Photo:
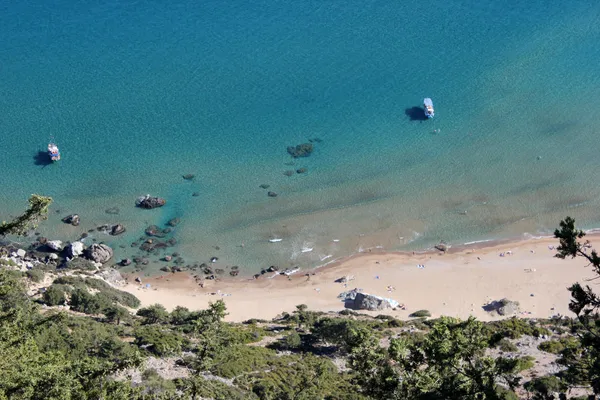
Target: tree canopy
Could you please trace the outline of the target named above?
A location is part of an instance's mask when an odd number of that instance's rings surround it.
[[[39,221],[47,218],[48,208],[52,202],[52,198],[34,194],[33,193],[29,199],[29,206],[25,212],[8,223],[4,221],[0,225],[0,236],[4,236],[9,234],[20,235],[24,235],[31,229],[36,228]]]

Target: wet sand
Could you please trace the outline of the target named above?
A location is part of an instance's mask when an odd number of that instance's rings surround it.
[[[206,308],[209,302],[223,299],[227,304],[229,321],[241,321],[252,318],[271,319],[284,312],[292,312],[297,304],[307,304],[310,310],[329,311],[342,311],[345,305],[336,297],[343,291],[359,288],[365,293],[391,298],[404,305],[405,309],[365,312],[373,314],[388,314],[404,320],[414,311],[428,309],[434,317],[445,315],[466,318],[471,315],[483,320],[502,318],[485,311],[482,307],[491,301],[506,298],[520,302],[521,312],[517,315],[525,317],[545,318],[558,314],[573,316],[568,309],[570,296],[567,287],[576,282],[582,283],[595,276],[583,258],[561,260],[555,257],[558,241],[553,238],[539,238],[491,245],[487,243],[451,250],[446,253],[435,251],[419,253],[362,253],[319,269],[301,271],[289,277],[267,273],[258,279],[234,278],[216,281],[206,280],[203,288],[191,275],[180,273],[146,278],[142,277],[142,284],[128,284],[125,289],[139,297],[143,306],[160,303],[170,310],[179,305],[194,310]],[[355,278],[346,285],[334,281],[349,275]],[[598,234],[586,237],[593,243]]]

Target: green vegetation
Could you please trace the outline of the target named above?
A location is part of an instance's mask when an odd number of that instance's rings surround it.
[[[418,310],[409,315],[409,317],[416,318],[422,318],[431,317],[431,313],[427,310]]]
[[[20,235],[25,235],[30,229],[34,229],[39,221],[47,218],[48,208],[52,202],[52,198],[33,194],[29,199],[29,206],[25,212],[21,215],[9,222],[4,221],[0,225],[0,236],[4,236],[9,234]]]
[[[34,268],[26,271],[26,275],[31,281],[35,283],[39,283],[43,281],[45,276],[45,272],[41,269],[38,268]]]
[[[43,281],[43,271],[35,269],[24,273],[0,269],[0,399],[211,399],[385,400],[515,400],[517,387],[526,388],[531,399],[567,398],[568,389],[575,386],[589,388],[590,393],[600,394],[600,319],[598,315],[600,300],[590,288],[575,284],[570,288],[573,298],[569,307],[577,314],[577,320],[528,320],[513,318],[487,323],[470,318],[465,321],[446,317],[424,320],[430,314],[423,309],[413,314],[417,319],[403,322],[382,314],[374,318],[348,310],[337,314],[310,311],[304,304],[274,321],[249,320],[242,324],[225,323],[225,303],[219,300],[200,312],[177,306],[171,313],[158,303],[130,313],[127,308],[139,308],[139,300],[130,294],[113,288],[104,281],[90,277],[61,276],[39,296],[32,298],[27,295],[22,281]],[[519,351],[511,341],[526,336],[540,337],[544,335],[550,338],[539,345],[540,350],[558,355],[558,363],[566,368],[560,374],[537,377],[521,386],[521,378],[538,372],[522,373],[533,368],[536,362],[533,357],[504,357],[488,350],[492,347],[511,354]],[[585,235],[574,228],[574,221],[567,218],[555,234],[561,241],[558,257],[585,257],[600,274],[600,258],[587,245],[577,242]],[[184,378],[168,379],[159,367],[153,369],[144,363],[150,357],[164,358],[160,362],[185,372]],[[49,306],[68,305],[71,310],[89,314],[93,317],[52,309],[41,309],[38,302]],[[132,384],[129,373],[141,375],[141,383]]]

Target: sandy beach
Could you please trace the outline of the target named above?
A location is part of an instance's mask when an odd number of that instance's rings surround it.
[[[329,311],[342,311],[345,305],[336,297],[343,291],[360,288],[363,292],[393,299],[405,305],[405,309],[379,311],[371,314],[389,314],[404,320],[415,310],[428,309],[434,317],[444,315],[466,318],[471,315],[483,320],[498,319],[498,315],[491,315],[481,307],[491,301],[506,298],[519,302],[521,307],[520,317],[545,318],[558,314],[573,316],[568,309],[570,294],[567,289],[571,284],[593,278],[593,274],[583,258],[561,260],[555,257],[558,240],[551,238],[540,238],[476,248],[462,248],[444,253],[437,251],[411,254],[399,253],[362,253],[316,270],[300,272],[290,277],[268,273],[256,280],[243,278],[217,281],[206,281],[202,289],[191,275],[182,273],[153,277],[142,277],[142,284],[128,284],[124,289],[140,298],[143,306],[160,303],[170,310],[179,305],[194,310],[206,308],[209,302],[222,298],[226,303],[229,314],[226,320],[241,321],[252,318],[270,319],[285,311],[292,312],[297,304],[307,304],[310,310]],[[355,278],[346,285],[334,282],[338,278],[350,275]],[[588,237],[592,242],[597,235]],[[304,275],[311,272],[310,278]]]

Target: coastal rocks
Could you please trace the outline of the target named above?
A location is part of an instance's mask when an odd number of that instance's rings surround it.
[[[176,226],[181,222],[180,218],[173,218],[167,222],[167,225],[171,227],[175,227]]]
[[[186,174],[181,176],[184,178],[182,179],[187,180],[192,180],[196,177],[195,176],[194,174]]]
[[[277,193],[270,191],[266,194],[270,197],[277,197],[278,195]]]
[[[126,283],[126,281],[120,273],[116,270],[111,268],[100,272],[96,274],[98,276],[111,285],[116,286],[124,286]]]
[[[154,197],[147,194],[148,195],[138,197],[136,201],[136,206],[146,209],[153,209],[155,208],[164,206],[166,204],[166,200],[159,197]]]
[[[127,259],[122,259],[119,263],[120,265],[126,267],[124,266],[128,266],[131,265],[132,261],[131,259],[125,258]]]
[[[110,235],[114,236],[119,235],[125,232],[126,231],[125,227],[121,224],[117,224],[112,226],[110,231]]]
[[[77,242],[72,242],[66,249],[66,256],[70,258],[74,258],[78,257],[82,255],[84,251],[84,244],[79,241],[75,241]]]
[[[108,246],[104,244],[92,244],[89,248],[85,250],[85,257],[95,262],[103,264],[107,262],[113,257],[113,250]]]
[[[64,248],[63,242],[59,240],[52,240],[46,242],[46,246],[51,250],[59,252],[63,250]]]
[[[498,301],[493,301],[483,307],[484,310],[491,313],[496,313],[501,316],[508,316],[516,314],[520,311],[520,305],[518,302],[514,301],[505,298]]]
[[[24,258],[26,255],[26,251],[23,249],[17,249],[16,253],[17,257]]]
[[[164,232],[159,227],[155,225],[151,225],[145,229],[145,233],[146,235],[156,237],[161,238],[165,236]]]
[[[395,300],[369,294],[363,293],[358,289],[353,289],[353,290],[340,293],[338,296],[345,304],[345,308],[350,308],[356,310],[371,310],[369,311],[383,310],[389,308],[393,308],[397,307],[399,303]]]
[[[438,250],[444,252],[448,251],[449,247],[446,243],[442,242],[441,242],[433,247]]]
[[[291,156],[295,158],[304,157],[308,157],[313,151],[313,144],[311,143],[304,143],[295,146],[291,146],[287,147],[287,151]]]
[[[391,308],[395,308],[398,304],[398,302],[394,300],[373,295],[358,292],[356,295],[351,308],[357,310],[364,310],[377,311],[386,309]]]
[[[62,218],[62,222],[75,226],[79,226],[80,224],[80,218],[78,214],[72,214]]]

